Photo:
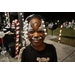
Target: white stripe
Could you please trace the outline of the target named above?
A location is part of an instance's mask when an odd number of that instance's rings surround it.
[[[59,31],[62,32],[62,30]]]
[[[15,19],[15,24],[17,21],[17,19]]]
[[[19,41],[16,45],[16,46],[19,45]]]
[[[16,34],[19,34],[19,31],[16,31]]]
[[[19,35],[15,36],[18,37],[19,37]]]
[[[21,27],[16,27],[16,29],[19,29]]]
[[[64,25],[61,25],[61,29],[63,26]]]
[[[61,36],[61,34],[58,35]]]
[[[61,38],[58,39],[61,40]]]
[[[15,25],[19,25],[19,21],[18,23]]]
[[[15,58],[18,58],[18,55],[16,55]]]
[[[19,38],[18,39],[17,37],[16,42],[19,42]]]
[[[19,52],[14,52],[17,54]]]
[[[16,47],[16,50],[20,48]]]
[[[13,22],[15,22],[14,19]]]
[[[17,53],[19,50],[18,48]]]

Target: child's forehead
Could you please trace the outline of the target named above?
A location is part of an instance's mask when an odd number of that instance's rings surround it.
[[[34,26],[40,25],[41,24],[41,20],[37,19],[39,18],[34,18],[32,19],[31,19],[29,23]]]
[[[30,20],[28,27],[28,31],[33,31],[34,29],[35,28],[38,26],[38,30],[36,31],[43,31],[44,30],[43,25],[41,21],[42,20],[40,20],[37,18],[32,18],[34,19]],[[33,27],[34,25],[34,28]]]

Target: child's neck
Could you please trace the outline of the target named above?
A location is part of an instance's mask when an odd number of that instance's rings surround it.
[[[38,51],[42,51],[45,47],[45,43],[44,43],[39,46],[35,46],[31,44],[31,45],[34,49]]]

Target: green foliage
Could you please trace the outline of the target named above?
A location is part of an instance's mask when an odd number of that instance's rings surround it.
[[[61,39],[60,42],[67,45],[74,46],[75,48],[75,30],[74,30],[70,28],[63,28],[62,31],[61,35]],[[53,31],[53,35],[55,35],[59,36],[60,28],[59,27]],[[47,27],[48,33],[49,36],[51,33],[51,29],[50,31]],[[58,42],[58,39],[51,39],[54,41]]]

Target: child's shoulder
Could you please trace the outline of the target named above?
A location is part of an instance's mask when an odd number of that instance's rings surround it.
[[[54,47],[54,45],[53,44],[49,44],[45,43],[47,47]]]
[[[49,49],[51,50],[55,50],[56,49],[54,45],[53,44],[49,44],[45,43],[46,45],[46,49],[50,50]]]

